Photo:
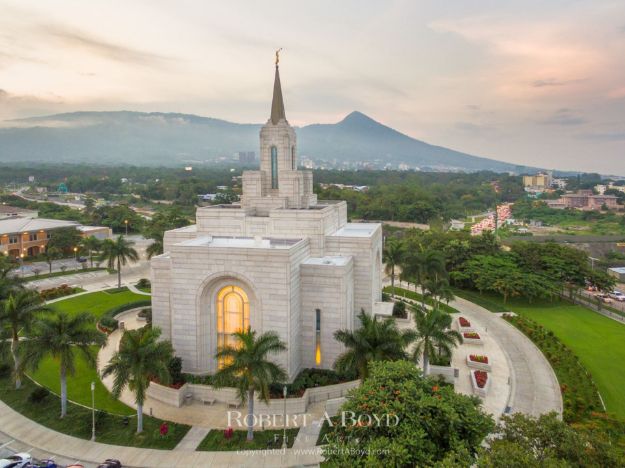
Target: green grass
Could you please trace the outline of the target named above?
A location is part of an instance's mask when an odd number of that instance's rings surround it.
[[[279,449],[282,445],[283,430],[272,430],[254,431],[254,440],[249,442],[246,440],[247,430],[234,430],[231,438],[226,440],[223,430],[213,430],[204,438],[196,450],[201,451],[223,451],[252,450]],[[291,448],[299,430],[298,428],[286,430],[288,448]]]
[[[69,314],[76,314],[80,312],[87,311],[93,314],[96,318],[100,318],[105,312],[113,308],[132,302],[141,301],[145,301],[148,296],[136,294],[126,289],[122,291],[118,292],[114,289],[113,292],[102,291],[86,294],[57,302],[51,305],[53,309],[66,312]]]
[[[484,308],[492,312],[502,312],[509,311],[508,307],[504,305],[500,299],[488,294],[481,294],[477,291],[473,291],[456,288],[452,288],[455,295],[462,298],[479,305]]]
[[[21,390],[15,390],[11,379],[6,376],[0,377],[0,398],[9,406],[26,417],[53,430],[66,434],[88,440],[91,436],[92,411],[69,402],[67,417],[59,419],[60,409],[60,399],[51,393],[44,400],[38,403],[30,402],[28,398],[32,391],[38,387],[29,379],[24,379]],[[100,411],[96,417],[96,441],[109,444],[146,448],[173,449],[189,430],[190,426],[168,422],[169,432],[166,437],[161,437],[159,430],[162,420],[144,415],[144,432],[136,435],[136,418],[109,415]],[[108,454],[114,459],[113,454]]]
[[[586,308],[561,299],[547,300],[536,300],[531,303],[521,297],[508,300],[507,309],[537,322],[553,332],[560,340],[578,356],[583,366],[589,371],[599,390],[608,411],[625,419],[625,400],[622,396],[625,385],[625,374],[622,369],[625,358],[625,325],[605,317]],[[495,296],[484,294],[484,298],[503,307],[502,301]]]
[[[402,288],[396,286],[394,293],[395,295],[407,298],[416,301],[420,303],[423,299],[423,295],[419,293]],[[456,309],[443,302],[440,305],[440,309],[446,312],[451,313],[456,313],[460,312]],[[425,304],[433,307],[434,301],[429,296],[425,300]],[[384,288],[384,293],[390,294],[393,292],[392,287],[388,286]]]
[[[102,410],[110,413],[124,415],[133,415],[135,411],[118,400],[114,399],[98,377],[96,369],[89,366],[84,357],[77,352],[75,361],[76,367],[75,375],[67,377],[68,398],[73,401],[79,404],[91,407],[92,403],[90,386],[91,382],[95,382],[95,403],[96,409]],[[59,366],[58,362],[47,356],[41,363],[37,371],[29,375],[41,385],[47,388],[56,394],[60,394],[60,387]],[[94,345],[94,352],[97,352],[97,347]]]

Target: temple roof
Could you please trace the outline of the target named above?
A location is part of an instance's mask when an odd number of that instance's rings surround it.
[[[279,72],[279,68],[276,63],[273,96],[271,110],[271,122],[275,125],[282,119],[286,120],[284,104],[282,95],[280,79]]]

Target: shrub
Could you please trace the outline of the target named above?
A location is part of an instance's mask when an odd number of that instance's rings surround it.
[[[143,318],[145,319],[147,324],[151,324],[152,322],[152,310],[150,306],[149,308],[145,308],[141,310],[138,314],[138,317]]]
[[[67,284],[63,284],[58,287],[47,289],[40,291],[40,297],[44,300],[50,300],[75,294],[82,291],[82,289],[75,287],[71,287]]]
[[[140,289],[149,289],[151,288],[151,284],[150,280],[145,278],[142,278],[137,282],[136,287]]]
[[[0,365],[0,378],[8,377],[11,374],[12,370],[11,366],[9,364],[3,363],[1,364]]]
[[[99,321],[100,326],[111,332],[117,329],[119,325],[118,320],[112,317],[107,316],[103,316]]]
[[[28,400],[32,403],[39,403],[43,401],[50,393],[49,390],[43,387],[36,387],[30,394],[28,398]]]
[[[400,301],[395,302],[393,307],[392,316],[398,318],[407,318],[406,306],[405,302],[400,300]]]
[[[171,382],[173,386],[184,384],[185,381],[182,372],[182,359],[179,357],[173,357],[168,364],[168,368],[171,379]]]

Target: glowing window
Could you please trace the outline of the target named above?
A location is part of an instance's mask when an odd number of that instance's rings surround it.
[[[278,168],[277,153],[277,149],[274,145],[271,148],[271,175],[272,189],[278,189]]]
[[[233,335],[236,331],[246,330],[249,326],[249,303],[247,295],[244,290],[236,286],[225,286],[217,293],[217,343],[218,349],[228,345],[236,347],[237,343]],[[220,359],[219,367],[223,366],[224,362]]]
[[[320,316],[321,312],[320,308],[315,310],[316,315],[315,320],[315,361],[316,365],[321,365],[321,345],[320,341],[321,325],[321,318]]]

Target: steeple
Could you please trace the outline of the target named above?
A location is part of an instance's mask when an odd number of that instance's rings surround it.
[[[270,117],[272,124],[276,125],[280,119],[286,120],[285,113],[284,104],[282,95],[278,64],[279,60],[279,51],[276,52],[275,76],[274,83],[273,96],[271,110],[271,117]]]

